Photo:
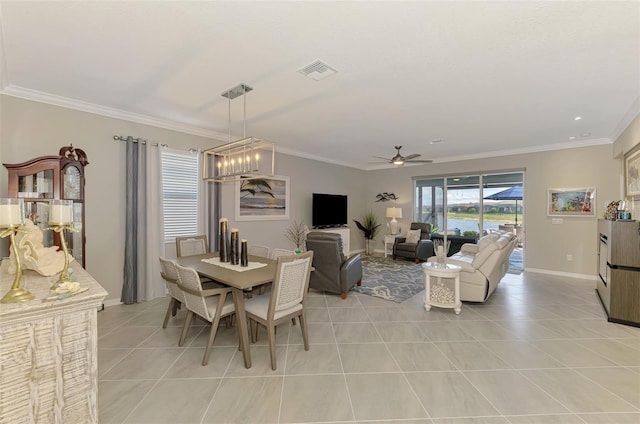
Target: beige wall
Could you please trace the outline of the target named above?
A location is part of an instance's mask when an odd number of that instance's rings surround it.
[[[596,187],[596,217],[602,216],[603,206],[619,198],[618,179],[620,172],[620,161],[613,158],[612,144],[600,146],[463,161],[404,167],[385,170],[371,171],[367,176],[368,199],[374,199],[376,194],[382,192],[393,192],[401,198],[395,203],[403,208],[402,226],[406,228],[412,216],[413,188],[412,177],[451,175],[458,173],[503,171],[525,169],[525,201],[524,205],[526,242],[525,257],[525,267],[529,269],[594,277],[596,254],[596,218],[563,218],[563,225],[553,225],[550,217],[546,215],[547,188]],[[391,204],[387,203],[371,204],[378,215],[384,218],[384,209]],[[572,263],[565,260],[568,253],[574,256]],[[382,248],[381,235],[376,246]]]
[[[120,298],[124,257],[125,217],[125,144],[113,140],[114,135],[128,135],[166,144],[175,149],[208,148],[221,143],[214,140],[150,126],[2,95],[0,100],[3,113],[0,117],[0,157],[3,163],[19,163],[38,156],[57,154],[60,147],[70,143],[86,152],[90,163],[86,168],[86,268],[109,293],[107,301]],[[289,176],[291,184],[291,219],[311,223],[311,193],[315,191],[349,195],[349,216],[362,209],[364,171],[278,154],[277,159],[276,174]],[[232,184],[223,184],[222,213],[253,243],[276,247],[293,248],[283,235],[290,221],[233,222],[235,197]],[[3,166],[0,171],[0,196],[7,195],[7,172]],[[364,243],[352,234],[352,249],[362,249]],[[175,246],[168,245],[167,256],[175,255]],[[7,255],[6,242],[0,253]]]
[[[604,205],[621,197],[622,161],[614,157],[612,145],[427,165],[365,172],[349,168],[281,154],[277,156],[276,174],[290,176],[291,188],[290,219],[311,223],[311,192],[348,194],[352,251],[362,250],[364,246],[362,234],[353,224],[368,208],[377,213],[381,223],[385,224],[384,210],[389,204],[375,202],[375,195],[381,192],[393,192],[400,196],[398,205],[403,207],[403,227],[410,221],[413,192],[412,176],[525,169],[526,268],[576,275],[595,275],[596,229],[595,219],[564,219],[563,225],[552,225],[546,214],[546,188],[592,186],[597,187],[597,215],[601,216]],[[59,148],[70,143],[86,151],[90,162],[86,169],[87,270],[109,291],[108,301],[119,299],[122,280],[124,233],[124,144],[111,139],[116,134],[129,135],[167,144],[176,149],[205,148],[217,145],[218,141],[154,127],[30,101],[3,95],[0,99],[0,157],[3,163],[18,163],[38,156],[56,154]],[[290,221],[233,222],[235,202],[233,184],[224,184],[222,194],[222,212],[251,242],[276,247],[292,247],[283,235]],[[0,195],[7,195],[7,173],[3,167],[0,173]],[[636,118],[627,137],[638,139],[639,125]],[[574,262],[567,262],[565,258],[568,253],[573,254]],[[376,247],[382,249],[381,234]]]
[[[624,155],[630,151],[640,143],[640,113],[628,126],[616,140],[614,144],[614,154],[620,158],[621,164],[620,184],[621,190],[620,198],[624,197],[624,186],[625,182],[624,177]],[[640,198],[635,199],[628,199],[630,200],[634,200],[635,203],[633,207],[635,214],[632,218],[638,220],[640,217]]]

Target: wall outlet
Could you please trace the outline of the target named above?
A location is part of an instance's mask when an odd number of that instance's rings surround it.
[[[567,254],[566,256],[566,260],[569,262],[573,261],[573,255],[571,254]]]

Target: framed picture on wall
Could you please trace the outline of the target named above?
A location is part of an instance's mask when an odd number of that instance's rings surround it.
[[[548,189],[547,204],[547,216],[556,216],[595,217],[595,201],[596,191],[594,187],[585,187],[583,188],[566,188]]]
[[[280,220],[289,220],[289,214],[290,205],[289,196],[289,177],[285,176],[274,176],[270,177],[242,180],[235,183],[236,198],[235,219],[237,221]]]
[[[625,155],[625,197],[631,197],[633,198],[640,197],[640,144],[639,144]]]

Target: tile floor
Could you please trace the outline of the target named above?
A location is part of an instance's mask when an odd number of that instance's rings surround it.
[[[459,317],[450,310],[423,310],[423,292],[401,304],[353,293],[344,301],[337,296],[311,292],[307,306],[311,347],[304,352],[299,326],[284,325],[278,329],[277,370],[271,371],[265,335],[251,348],[253,367],[245,370],[237,344],[236,327],[220,329],[207,367],[200,366],[208,331],[203,321],[195,323],[183,348],[176,346],[184,317],[183,311],[171,320],[168,329],[161,329],[167,299],[126,306],[114,306],[99,312],[99,423],[303,423],[560,424],[640,424],[640,328],[606,323],[591,282],[526,272],[520,276],[507,275],[487,304],[465,304]]]

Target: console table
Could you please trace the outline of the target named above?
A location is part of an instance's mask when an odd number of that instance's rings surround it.
[[[73,261],[70,266],[80,285],[89,289],[67,299],[45,302],[41,301],[49,295],[49,288],[57,281],[57,276],[44,277],[30,270],[23,271],[21,286],[33,294],[35,299],[24,303],[0,304],[0,398],[0,424],[29,423],[97,423],[97,311],[107,293],[77,262]],[[4,259],[0,267],[0,293],[4,294],[10,289],[14,276],[8,273],[9,259]]]

